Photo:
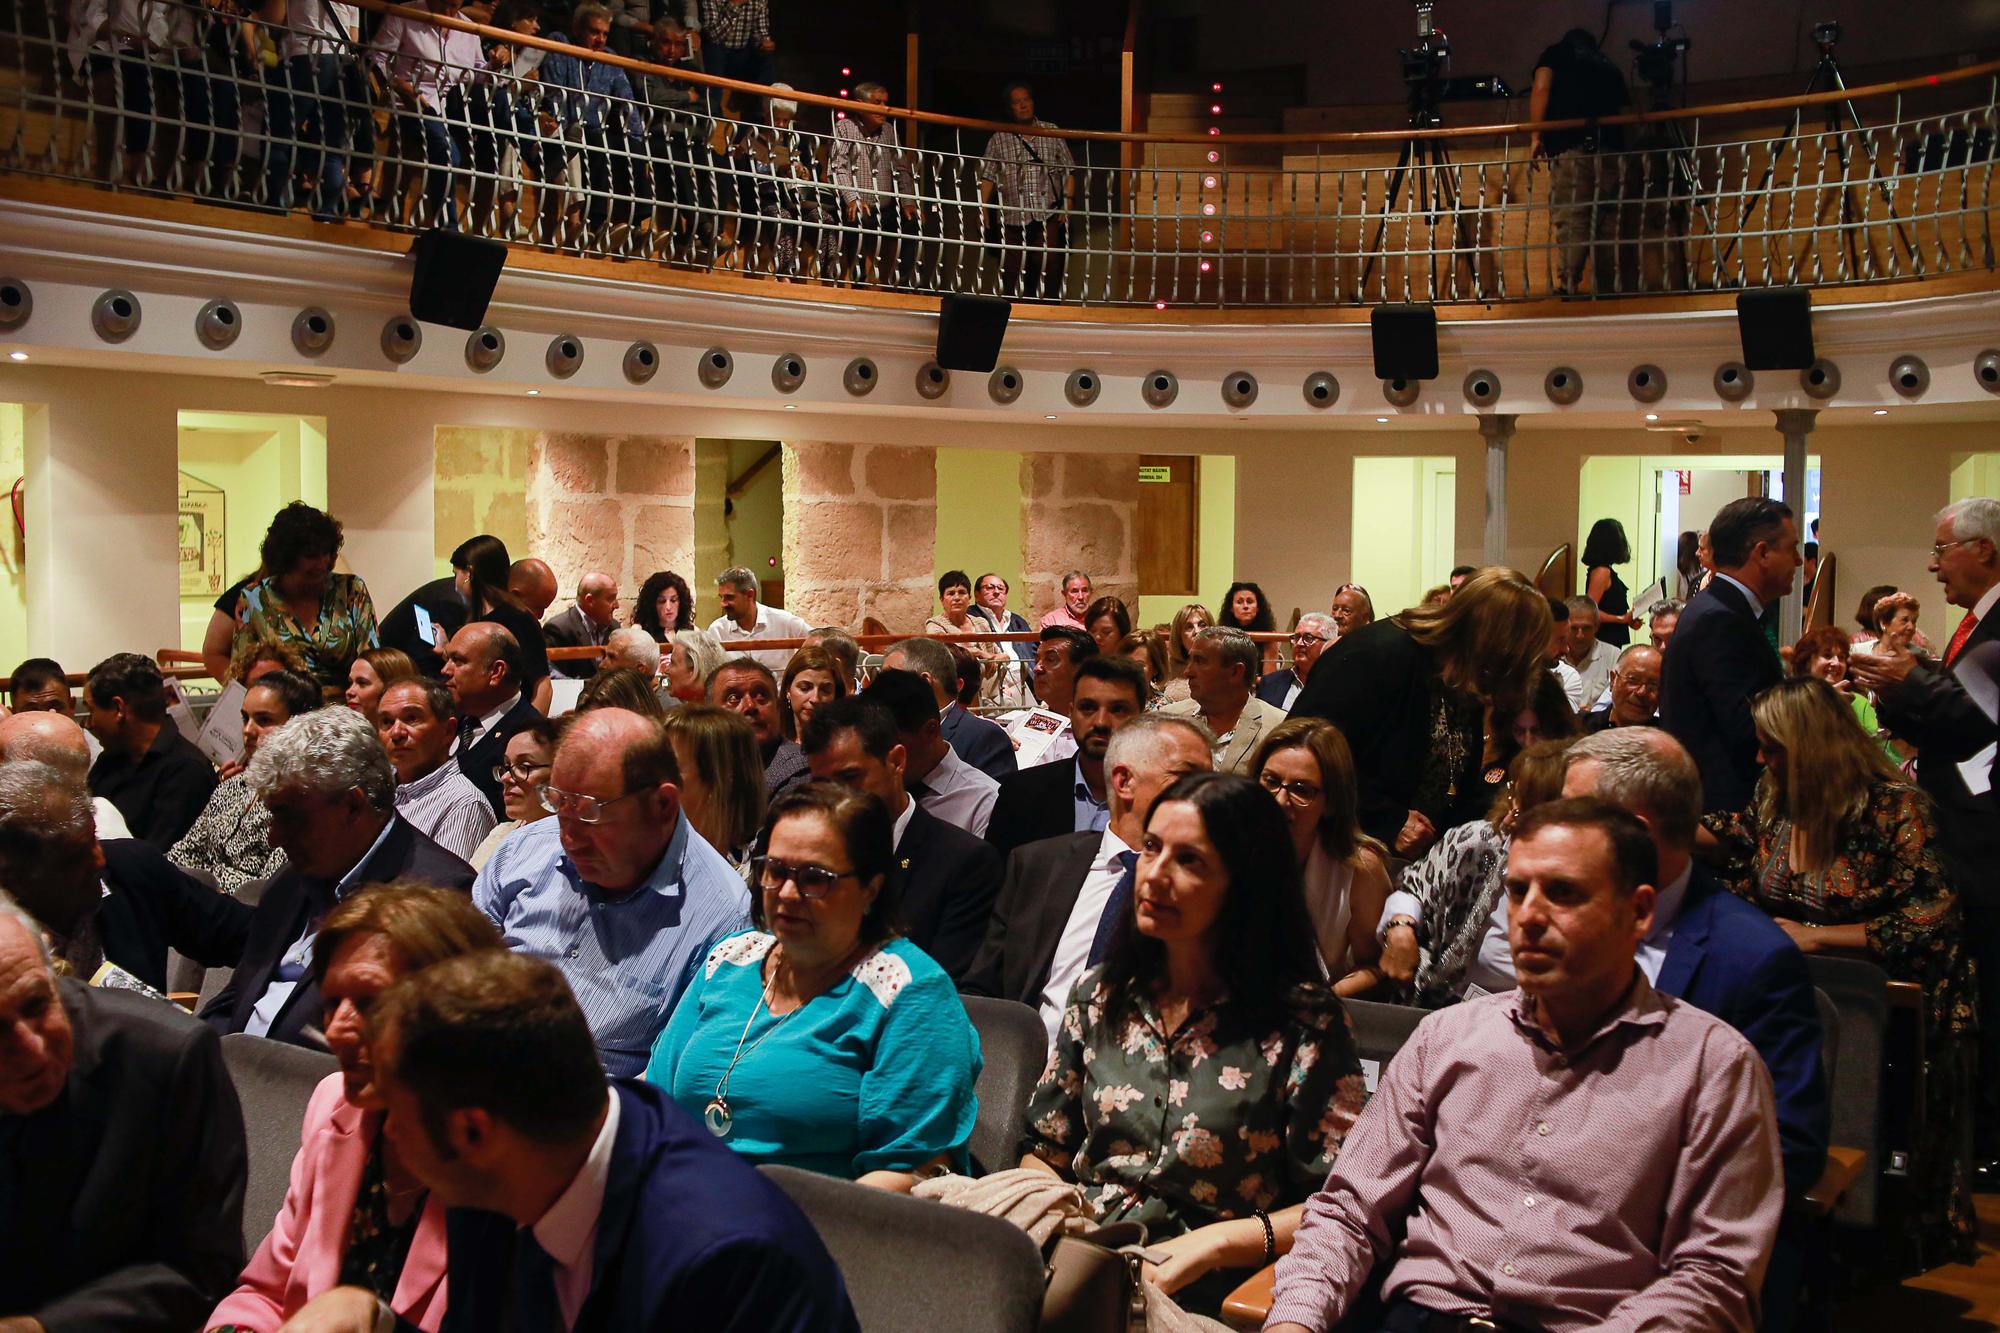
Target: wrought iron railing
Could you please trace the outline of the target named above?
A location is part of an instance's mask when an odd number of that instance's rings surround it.
[[[794,117],[772,116],[761,89],[360,0],[370,29],[353,40],[234,17],[213,0],[117,0],[108,29],[75,33],[47,0],[11,0],[0,19],[0,171],[402,231],[441,226],[569,254],[798,283],[922,293],[975,292],[1088,306],[1321,307],[1405,300],[1493,303],[1892,281],[1992,270],[1997,81],[1992,66],[1830,98],[1791,99],[1570,125],[1624,149],[1530,158],[1528,127],[1325,136],[1137,136],[1004,126],[890,109],[864,129],[859,102],[792,94]]]

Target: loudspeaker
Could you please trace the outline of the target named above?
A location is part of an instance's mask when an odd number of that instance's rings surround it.
[[[486,311],[507,255],[506,243],[434,228],[418,235],[411,252],[414,259],[409,310],[418,320],[476,332],[485,321]]]
[[[1374,374],[1380,380],[1412,380],[1435,379],[1439,372],[1436,313],[1433,306],[1426,304],[1396,304],[1375,307],[1371,313],[1371,326]]]
[[[995,369],[1011,310],[1011,302],[999,298],[947,293],[942,297],[936,347],[936,362],[945,369],[985,373]]]
[[[1816,360],[1810,321],[1811,301],[1809,289],[1801,287],[1747,290],[1737,296],[1737,310],[1743,363],[1751,370],[1806,369]]]

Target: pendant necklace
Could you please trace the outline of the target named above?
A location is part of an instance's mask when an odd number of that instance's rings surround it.
[[[763,1043],[794,1010],[778,1017],[770,1029],[745,1051],[744,1044],[749,1030],[759,1012],[767,1007],[776,973],[774,966],[772,980],[767,980],[759,999],[746,1022],[735,1052],[724,1074],[718,1081],[714,1095],[704,1109],[703,1117],[706,1127],[716,1138],[727,1138],[733,1127],[733,1119],[728,1102],[728,1089],[734,1070],[743,1057]]]

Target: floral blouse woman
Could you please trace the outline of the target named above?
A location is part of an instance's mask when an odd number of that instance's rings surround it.
[[[1240,775],[1202,773],[1178,780],[1155,803],[1137,861],[1131,899],[1108,904],[1103,960],[1083,973],[1069,999],[1046,1070],[1028,1105],[1022,1164],[1077,1182],[1096,1222],[1142,1222],[1152,1248],[1168,1256],[1150,1277],[1187,1307],[1212,1310],[1243,1275],[1289,1250],[1304,1201],[1320,1186],[1364,1099],[1362,1076],[1346,1016],[1322,979],[1285,821],[1268,794]]]
[[[332,571],[344,538],[340,523],[330,516],[301,502],[292,502],[274,517],[260,548],[264,577],[244,586],[232,615],[237,625],[231,651],[253,638],[291,645],[303,653],[309,670],[324,690],[337,693],[347,688],[352,660],[377,642],[376,614],[366,586],[358,576]]]

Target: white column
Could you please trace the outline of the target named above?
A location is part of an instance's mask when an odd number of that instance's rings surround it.
[[[1488,566],[1503,566],[1507,563],[1508,533],[1507,519],[1508,509],[1508,450],[1517,419],[1516,414],[1481,414],[1478,419],[1479,430],[1486,443],[1486,473],[1483,563]]]
[[[1796,514],[1800,540],[1806,539],[1805,500],[1807,493],[1807,438],[1813,429],[1817,414],[1817,409],[1786,409],[1776,411],[1776,424],[1784,439],[1783,466],[1783,489],[1785,501]],[[1803,610],[1803,581],[1795,580],[1792,591],[1780,601],[1780,643],[1796,643],[1802,632]]]

